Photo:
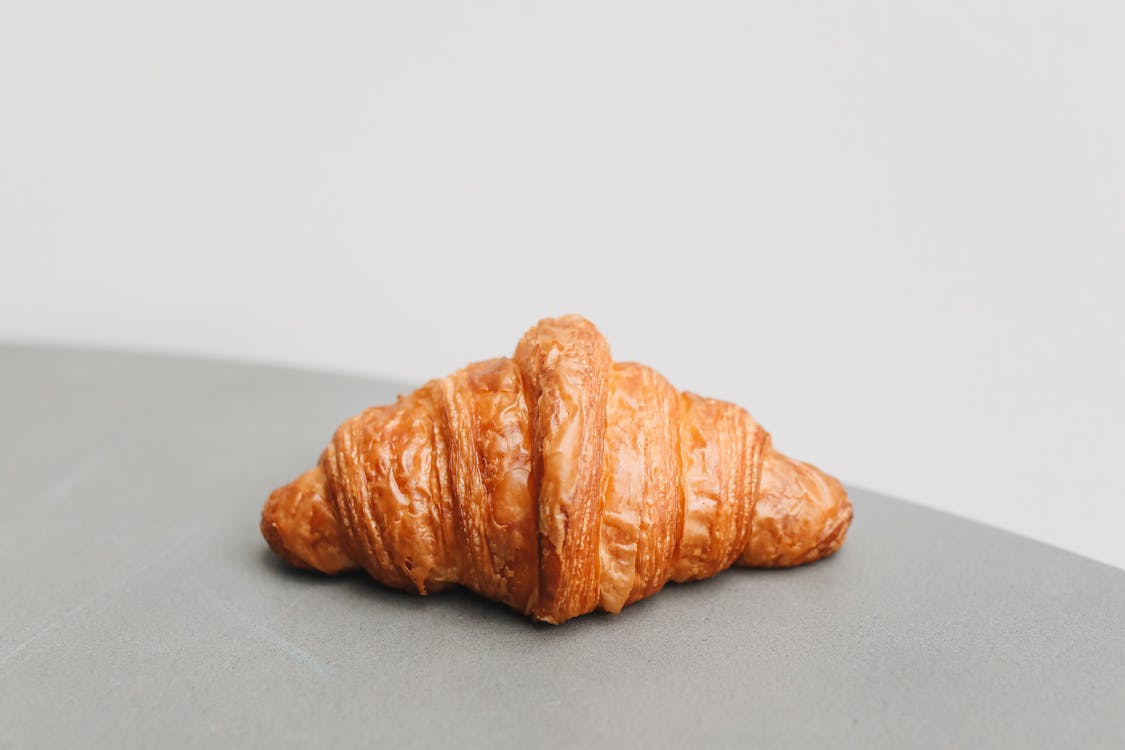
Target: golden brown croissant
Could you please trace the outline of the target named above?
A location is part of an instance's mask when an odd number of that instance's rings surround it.
[[[612,362],[606,340],[589,321],[574,315],[540,321],[521,338],[513,357],[479,362],[428,384],[389,405],[371,408],[343,423],[313,469],[272,493],[262,512],[261,530],[273,550],[292,565],[331,573],[361,567],[383,584],[424,595],[457,583],[540,620],[556,624],[598,608],[612,612],[659,591],[669,579],[679,582],[708,578],[730,566],[781,567],[811,562],[832,553],[843,543],[853,510],[839,481],[773,450],[769,435],[740,406],[675,390],[659,373],[639,364]]]

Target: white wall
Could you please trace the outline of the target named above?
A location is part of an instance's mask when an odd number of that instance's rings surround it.
[[[878,3],[397,3],[52,3],[4,1],[0,11],[0,338],[218,354],[423,379],[510,349],[538,317],[576,310],[600,324],[619,358],[649,362],[682,387],[744,403],[773,432],[778,445],[853,482],[995,524],[1125,567],[1123,284],[1125,280],[1125,4],[1088,2]]]

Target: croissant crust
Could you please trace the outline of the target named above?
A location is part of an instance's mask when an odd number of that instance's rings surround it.
[[[392,404],[367,409],[340,425],[316,467],[271,494],[262,512],[262,532],[273,550],[292,565],[333,574],[359,566],[383,584],[424,595],[457,583],[544,622],[556,623],[596,609],[613,612],[659,591],[668,580],[680,582],[707,578],[731,566],[782,567],[808,563],[833,553],[844,542],[853,507],[838,480],[773,450],[770,437],[742,407],[677,390],[653,369],[634,363],[614,363],[603,335],[587,320],[574,315],[541,321],[524,335],[512,357],[479,362],[429,383]]]

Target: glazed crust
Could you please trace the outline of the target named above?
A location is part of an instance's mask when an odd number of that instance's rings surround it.
[[[764,567],[796,566],[829,555],[842,545],[853,512],[841,484],[813,467],[774,452],[768,434],[739,406],[678,391],[656,372],[636,363],[614,363],[601,332],[580,316],[542,320],[522,337],[514,356],[476,363],[427,385],[389,405],[370,408],[340,425],[317,467],[272,493],[262,513],[262,532],[273,550],[291,564],[332,574],[358,566],[385,585],[423,594],[459,584],[542,621],[556,623],[599,608],[611,612],[659,591],[668,580],[680,582],[707,578],[734,564]]]

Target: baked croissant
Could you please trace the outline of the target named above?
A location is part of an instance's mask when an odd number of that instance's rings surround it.
[[[271,494],[262,512],[261,531],[273,550],[292,565],[331,574],[359,567],[383,584],[424,595],[457,583],[543,622],[558,623],[599,608],[613,613],[660,590],[668,580],[682,582],[707,578],[733,565],[786,568],[829,556],[843,544],[853,510],[841,483],[814,467],[774,452],[769,436],[742,407],[677,390],[655,371],[639,364],[612,362],[606,340],[589,321],[574,315],[540,321],[523,336],[512,357],[483,361],[427,384],[390,405],[373,407],[342,423],[314,468]]]

